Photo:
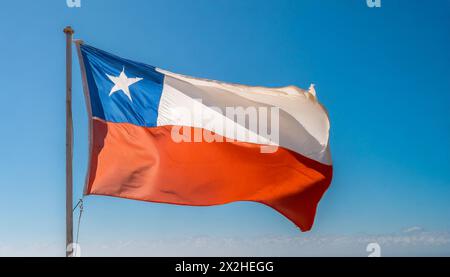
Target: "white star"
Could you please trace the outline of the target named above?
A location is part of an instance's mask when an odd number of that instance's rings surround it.
[[[123,69],[119,76],[117,77],[106,74],[109,79],[114,83],[114,87],[110,90],[109,96],[110,96],[114,93],[121,90],[132,102],[132,98],[129,90],[129,86],[142,80],[144,79],[142,78],[128,78],[125,73],[125,69],[123,67]]]

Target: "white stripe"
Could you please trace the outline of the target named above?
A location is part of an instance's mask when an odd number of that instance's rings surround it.
[[[166,75],[158,113],[158,126],[169,125],[178,125],[198,127],[214,131],[223,136],[230,137],[227,131],[211,130],[211,126],[220,126],[220,122],[226,122],[242,132],[247,131],[245,136],[231,137],[240,141],[264,144],[275,144],[267,137],[250,131],[230,119],[210,108],[211,107],[218,107],[223,110],[230,105],[244,107],[278,107],[280,111],[279,145],[322,163],[332,165],[328,144],[330,126],[327,112],[314,95],[294,86],[278,88],[254,87],[189,77],[158,69],[157,70]],[[201,121],[195,122],[186,118],[173,116],[173,107],[183,107],[193,113],[201,111],[204,115]],[[198,97],[202,100],[202,104],[197,102]]]
[[[174,125],[194,127],[206,129],[214,132],[222,136],[233,140],[261,144],[275,144],[264,137],[260,136],[255,132],[244,127],[238,124],[232,120],[226,117],[220,112],[201,103],[201,99],[195,99],[188,96],[178,89],[172,77],[166,75],[158,111],[157,126]]]

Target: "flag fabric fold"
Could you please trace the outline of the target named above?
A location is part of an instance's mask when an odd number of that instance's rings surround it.
[[[310,230],[314,221],[317,205],[330,184],[332,176],[332,165],[328,143],[330,123],[325,108],[319,103],[313,87],[308,91],[292,86],[280,88],[254,87],[196,78],[177,74],[138,62],[127,60],[79,42],[77,44],[89,117],[90,135],[89,165],[84,194],[89,195],[104,195],[153,202],[199,206],[219,205],[237,201],[253,201],[268,205],[282,214],[304,231]]]

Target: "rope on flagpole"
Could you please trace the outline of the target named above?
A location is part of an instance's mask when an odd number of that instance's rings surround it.
[[[83,198],[80,198],[78,202],[75,206],[73,210],[74,213],[77,207],[78,208],[79,206],[79,213],[77,227],[76,235],[76,239],[75,241],[76,245],[78,245],[79,237],[80,228],[81,220],[84,208],[83,203]],[[74,257],[76,254],[77,253],[74,253]],[[76,251],[77,247],[75,250]]]
[[[83,200],[81,197],[75,206],[74,206],[73,211],[73,213],[80,204],[82,205],[83,201]]]

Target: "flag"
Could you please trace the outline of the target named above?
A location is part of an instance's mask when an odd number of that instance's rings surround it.
[[[84,195],[102,195],[153,202],[198,206],[220,205],[236,201],[252,201],[264,204],[273,208],[297,225],[304,232],[312,227],[318,203],[330,184],[332,176],[332,165],[329,148],[329,120],[325,108],[319,103],[313,85],[307,91],[294,86],[275,88],[240,85],[176,74],[156,67],[122,58],[80,42],[77,45],[89,118],[89,163]]]

